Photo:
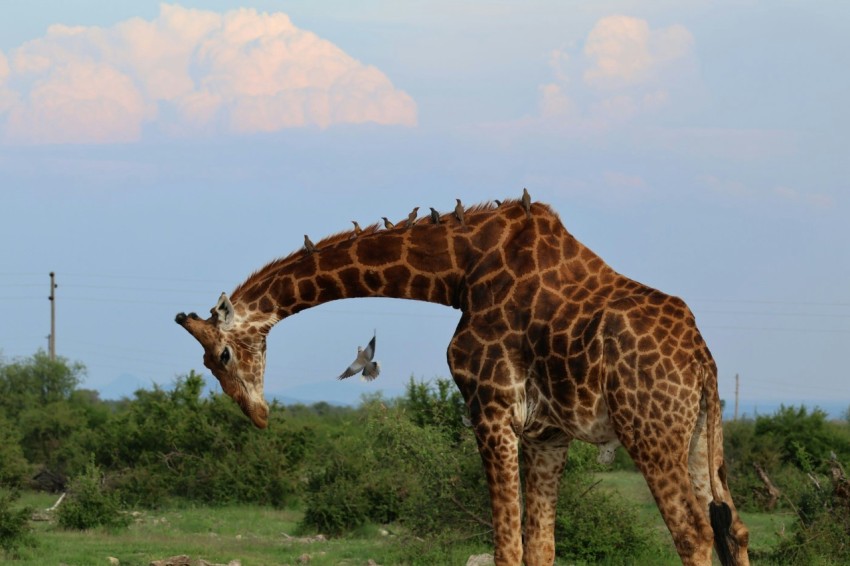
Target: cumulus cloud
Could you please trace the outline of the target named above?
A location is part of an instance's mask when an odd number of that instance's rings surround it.
[[[541,118],[582,131],[605,131],[645,114],[658,111],[671,103],[671,88],[686,81],[687,73],[680,73],[692,63],[694,38],[682,24],[653,30],[646,20],[616,14],[600,19],[589,32],[580,50],[573,55],[562,49],[553,50],[550,55],[552,81],[540,86],[539,110]]]
[[[177,137],[221,132],[246,134],[306,126],[326,128],[335,124],[373,123],[410,126],[416,124],[416,104],[408,94],[396,88],[380,70],[357,61],[336,46],[310,32],[297,28],[284,13],[266,14],[243,8],[223,14],[162,4],[158,17],[150,21],[135,17],[108,28],[51,26],[44,37],[26,43],[5,55],[0,52],[0,126],[7,143],[91,143],[124,142],[138,140],[149,127]]]

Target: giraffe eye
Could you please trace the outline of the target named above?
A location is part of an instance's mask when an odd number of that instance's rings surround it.
[[[222,351],[220,355],[220,362],[224,365],[225,365],[230,361],[231,357],[230,349],[226,346]]]

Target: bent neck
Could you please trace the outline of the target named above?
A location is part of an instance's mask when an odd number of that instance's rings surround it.
[[[448,224],[435,225],[424,221],[407,229],[381,230],[371,227],[356,237],[350,233],[337,235],[319,242],[313,252],[302,250],[267,265],[254,274],[234,291],[231,298],[237,311],[243,310],[248,317],[255,319],[267,316],[272,324],[303,310],[338,299],[368,297],[384,297],[417,300],[461,308],[461,287],[465,271],[460,258],[465,255],[464,239],[454,238],[455,228]]]

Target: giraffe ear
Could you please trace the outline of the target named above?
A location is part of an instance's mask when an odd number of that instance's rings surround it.
[[[216,305],[212,310],[213,314],[216,314],[218,318],[218,324],[221,329],[228,329],[233,325],[234,317],[234,309],[227,295],[223,292],[220,296]]]

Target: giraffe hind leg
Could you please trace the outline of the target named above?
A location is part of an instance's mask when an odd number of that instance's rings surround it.
[[[684,401],[678,399],[670,411],[683,417],[675,428],[664,423],[664,415],[647,411],[633,395],[622,395],[618,392],[609,390],[607,398],[611,417],[619,440],[643,475],[672,537],[678,553],[683,563],[688,566],[710,566],[714,538],[705,507],[691,481],[688,462],[690,435],[698,411],[687,408]]]

